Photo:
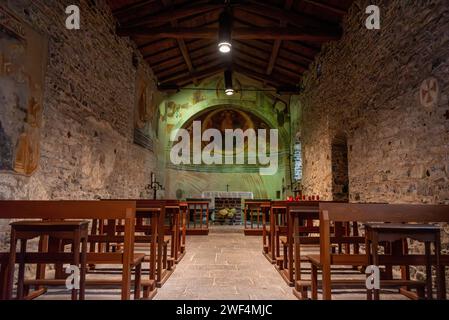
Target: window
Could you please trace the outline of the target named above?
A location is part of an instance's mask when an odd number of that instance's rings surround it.
[[[294,170],[294,181],[300,181],[302,178],[302,171],[303,167],[302,160],[302,147],[301,142],[298,138],[295,143],[293,152]]]

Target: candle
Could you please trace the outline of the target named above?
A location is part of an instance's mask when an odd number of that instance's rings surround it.
[[[151,174],[151,183],[154,183],[155,181],[155,175],[153,171]]]

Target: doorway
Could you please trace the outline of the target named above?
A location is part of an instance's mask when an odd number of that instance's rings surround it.
[[[339,134],[335,136],[332,142],[332,149],[331,153],[332,161],[332,193],[334,201],[349,201],[349,183],[348,160],[348,149],[347,138],[345,134]]]

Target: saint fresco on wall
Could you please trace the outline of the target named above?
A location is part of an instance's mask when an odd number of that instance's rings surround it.
[[[31,175],[37,170],[40,157],[40,134],[42,122],[44,76],[47,59],[47,39],[3,6],[0,5],[0,111],[0,159],[0,171],[12,172],[25,175]]]
[[[193,139],[193,121],[201,121],[202,127],[202,134],[209,129],[216,129],[220,131],[223,137],[227,129],[241,129],[245,131],[249,129],[255,129],[253,130],[264,129],[269,130],[270,126],[265,121],[254,115],[232,107],[233,106],[227,106],[227,107],[210,110],[191,120],[185,126],[185,127]],[[210,143],[211,142],[203,142],[203,148]],[[244,150],[247,150],[247,140],[245,140],[245,146]]]
[[[153,152],[153,141],[156,135],[156,132],[158,125],[159,118],[157,114],[157,108],[160,98],[154,88],[153,82],[144,71],[142,68],[139,68],[136,79],[136,89],[134,125],[135,128],[134,133],[134,143]]]

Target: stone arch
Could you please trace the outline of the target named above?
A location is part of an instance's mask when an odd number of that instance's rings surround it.
[[[182,119],[175,124],[173,130],[184,128],[186,125],[203,114],[215,109],[225,108],[230,106],[234,109],[242,111],[255,116],[259,118],[263,121],[272,129],[279,129],[279,145],[282,150],[288,147],[289,135],[288,131],[283,127],[279,128],[277,123],[274,118],[267,117],[263,110],[258,110],[256,103],[246,101],[244,105],[238,103],[238,101],[232,100],[221,99],[217,99],[211,103],[206,106],[198,106],[197,110],[191,114],[188,118]]]

